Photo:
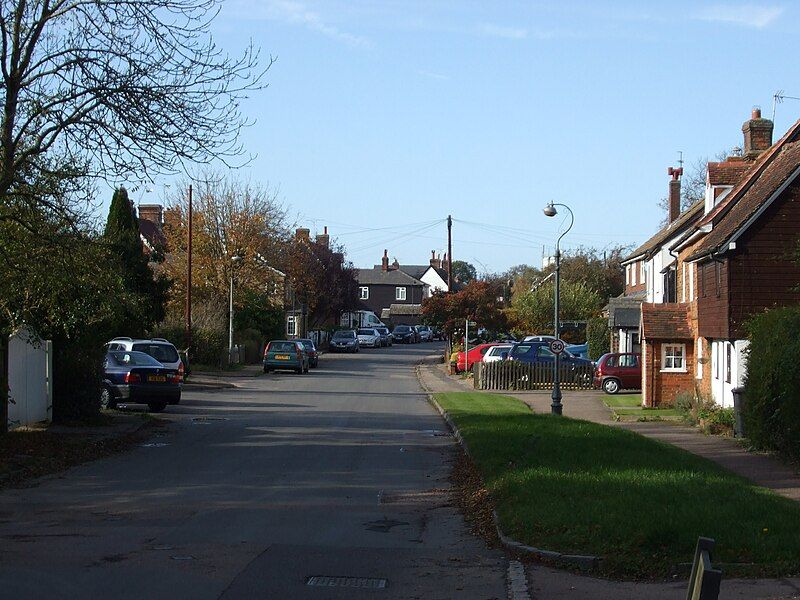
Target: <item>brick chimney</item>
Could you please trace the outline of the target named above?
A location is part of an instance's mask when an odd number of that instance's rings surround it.
[[[149,221],[161,227],[163,223],[163,209],[162,205],[157,204],[139,205],[139,219]]]
[[[742,127],[742,131],[744,135],[744,143],[743,152],[745,157],[752,159],[756,158],[772,146],[773,124],[771,120],[762,118],[760,108],[754,107],[752,111],[751,119],[745,122]]]
[[[668,209],[669,213],[668,217],[668,221],[670,224],[676,220],[680,215],[681,211],[681,183],[680,178],[683,173],[683,167],[678,168],[668,167],[668,173],[671,177],[669,184]]]
[[[396,257],[395,257],[392,263],[389,268],[391,270],[399,270],[400,265]]]
[[[389,265],[388,250],[384,249],[384,254],[382,258],[382,271],[387,272],[389,269]]]
[[[432,255],[430,261],[430,265],[435,268],[441,268],[441,259],[438,259],[436,256],[435,250],[432,250]]]
[[[310,230],[307,228],[296,228],[295,239],[298,241],[310,241]]]
[[[325,225],[323,234],[318,234],[316,237],[316,243],[323,246],[328,247],[329,245],[329,237],[327,229]]]

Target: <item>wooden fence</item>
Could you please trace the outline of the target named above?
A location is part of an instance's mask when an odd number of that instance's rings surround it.
[[[491,390],[526,390],[549,389],[553,387],[554,369],[552,363],[524,363],[516,361],[499,361],[487,363],[479,362],[474,365],[474,389]],[[561,389],[591,389],[594,369],[591,365],[581,366],[576,366],[562,363],[559,368]]]

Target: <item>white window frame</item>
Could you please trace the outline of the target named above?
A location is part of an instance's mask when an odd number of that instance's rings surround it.
[[[631,268],[632,274],[632,286],[636,286],[637,284],[637,263],[634,263]]]
[[[369,287],[367,286],[360,286],[359,288],[360,300],[365,300],[369,299]]]
[[[683,373],[687,372],[686,363],[686,344],[664,343],[661,347],[661,353],[662,365],[661,372],[679,372]],[[680,366],[675,366],[675,359],[678,358],[678,354],[674,351],[680,348]],[[668,358],[672,364],[668,367]]]
[[[646,261],[642,260],[644,261],[640,261],[640,283],[645,285],[646,281]]]
[[[627,266],[626,264],[625,277],[625,281],[626,285],[629,285],[631,281],[631,266],[629,263]]]
[[[401,301],[405,301],[407,298],[407,289],[408,288],[399,286],[395,288],[395,299]]]

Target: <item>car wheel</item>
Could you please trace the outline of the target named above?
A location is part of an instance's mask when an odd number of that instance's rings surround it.
[[[156,402],[152,402],[148,403],[149,412],[153,412],[155,413],[163,411],[167,407],[167,403],[163,401]]]
[[[113,409],[116,405],[113,394],[111,390],[108,386],[103,386],[101,391],[100,398],[100,406],[101,410]]]
[[[602,384],[602,388],[604,392],[611,395],[616,394],[620,390],[620,386],[619,381],[615,379],[610,378],[605,380]]]

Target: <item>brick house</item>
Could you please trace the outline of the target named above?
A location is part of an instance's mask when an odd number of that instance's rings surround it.
[[[742,384],[746,369],[747,340],[744,324],[749,316],[771,307],[800,302],[796,286],[800,281],[800,269],[789,256],[800,234],[800,158],[800,120],[779,142],[772,146],[772,123],[755,110],[743,126],[744,140],[743,155],[708,164],[705,197],[681,215],[683,226],[664,236],[647,251],[652,258],[645,265],[647,294],[641,306],[641,324],[643,379],[643,404],[650,406],[672,403],[679,392],[703,393],[722,406],[732,406],[732,389]],[[674,184],[670,182],[670,207],[679,188],[680,173],[672,170]],[[631,264],[648,256],[635,251],[626,261]]]
[[[422,300],[430,295],[430,285],[410,275],[402,270],[397,260],[390,264],[387,250],[385,250],[381,265],[377,265],[371,269],[358,269],[356,273],[360,305],[365,310],[370,310],[380,317],[384,322],[388,321],[393,324],[401,323],[414,325],[420,322]],[[392,311],[393,306],[398,314],[396,319]],[[397,309],[402,306],[402,310]]]

